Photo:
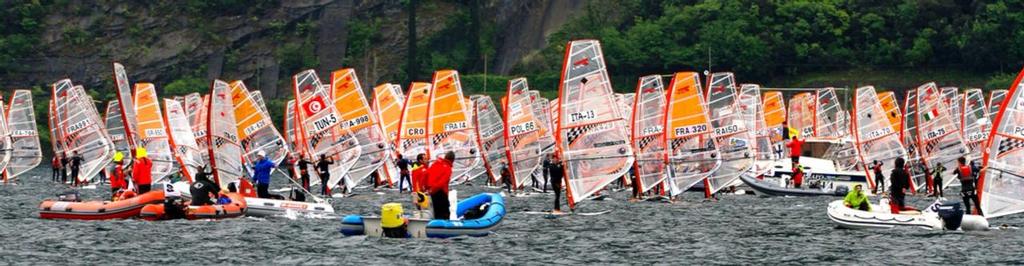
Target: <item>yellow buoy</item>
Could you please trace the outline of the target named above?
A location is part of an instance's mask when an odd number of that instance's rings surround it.
[[[381,211],[381,224],[382,228],[396,228],[401,227],[404,223],[403,215],[403,211],[402,207],[400,203],[387,203],[382,206]]]

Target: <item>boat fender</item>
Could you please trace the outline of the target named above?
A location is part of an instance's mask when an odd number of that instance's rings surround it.
[[[71,191],[66,191],[58,194],[57,197],[58,197],[58,201],[67,202],[81,202],[81,198],[79,193],[78,191],[70,190]]]
[[[938,215],[943,222],[944,228],[947,230],[955,230],[959,228],[963,219],[964,213],[960,202],[947,202],[937,206],[937,210]]]
[[[982,216],[976,215],[964,215],[961,224],[961,230],[966,231],[984,231],[989,229],[989,224],[986,218]]]

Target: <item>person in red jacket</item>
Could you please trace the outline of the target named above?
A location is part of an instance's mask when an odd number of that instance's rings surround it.
[[[426,189],[430,195],[434,214],[433,218],[438,219],[447,220],[450,216],[448,195],[450,182],[452,173],[452,163],[455,158],[454,152],[450,151],[445,154],[444,158],[438,160],[431,165],[427,171],[428,177]]]
[[[146,148],[138,148],[136,151],[136,157],[137,157],[132,170],[132,178],[136,185],[136,188],[138,195],[149,192],[151,188],[151,177],[152,161],[147,157]]]
[[[110,179],[110,184],[112,195],[112,199],[115,199],[119,196],[118,193],[120,191],[127,188],[127,185],[124,174],[123,154],[121,152],[117,152],[114,157],[115,161],[115,165],[114,169],[111,174]]]
[[[793,178],[793,182],[794,188],[801,188],[803,180],[804,174],[803,167],[799,165],[797,165],[793,170],[793,174],[794,174]]]
[[[790,148],[791,164],[791,168],[796,168],[799,163],[799,159],[802,152],[802,146],[805,141],[799,140],[797,135],[792,135],[792,139],[785,145]]]

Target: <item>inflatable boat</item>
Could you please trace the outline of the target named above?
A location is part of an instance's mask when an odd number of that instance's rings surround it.
[[[279,216],[285,215],[291,212],[301,215],[334,215],[334,210],[332,205],[326,202],[322,203],[284,200],[249,197],[245,197],[244,199],[248,207],[246,214],[248,216],[260,217]]]
[[[793,174],[789,158],[777,160],[772,163],[766,173],[759,178],[748,174],[742,175],[740,180],[752,189],[760,196],[844,196],[850,189],[859,184],[866,188],[868,187],[865,173],[857,171],[843,171],[835,168],[833,161],[811,157],[803,156],[799,159],[805,172],[802,188],[794,188],[787,185]]]
[[[161,190],[155,190],[126,199],[114,201],[90,201],[86,202],[51,200],[45,200],[39,206],[39,214],[41,219],[59,219],[92,220],[123,219],[138,217],[142,208],[148,204],[161,204],[164,200],[164,192]]]
[[[899,227],[914,227],[935,230],[961,230],[968,231],[988,229],[988,222],[984,217],[976,215],[965,215],[959,202],[949,203],[937,202],[923,211],[892,213],[888,206],[872,204],[870,212],[847,207],[843,204],[843,200],[837,200],[828,204],[827,215],[838,227],[850,229],[885,229]]]
[[[204,219],[219,219],[239,217],[245,214],[247,206],[245,199],[240,195],[236,193],[228,193],[226,196],[232,201],[226,204],[222,204],[199,206],[188,206],[185,211],[185,219],[191,220]],[[161,203],[145,205],[142,209],[139,216],[143,219],[148,220],[164,220],[172,218],[166,216],[165,204]]]
[[[470,236],[479,237],[488,235],[493,229],[499,225],[506,213],[503,197],[494,193],[482,193],[458,202],[456,214],[462,219],[471,210],[477,210],[484,205],[488,205],[482,216],[469,219],[454,220],[438,219],[429,220],[423,219],[407,218],[408,224],[408,237],[419,238],[427,237],[432,238],[447,238],[459,236]],[[365,235],[374,236],[382,236],[381,217],[366,217],[358,215],[349,215],[342,218],[341,233],[347,236]]]

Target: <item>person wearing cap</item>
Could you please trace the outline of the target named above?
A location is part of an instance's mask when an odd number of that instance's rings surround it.
[[[257,191],[257,196],[260,198],[271,198],[269,191],[270,177],[271,171],[276,167],[274,163],[267,159],[265,151],[259,151],[257,154],[257,161],[252,166],[254,175],[253,176],[253,183],[255,184]]]
[[[145,148],[139,147],[136,151],[136,161],[132,170],[132,178],[136,185],[136,189],[139,195],[150,191],[151,187],[152,161],[149,159]]]
[[[116,199],[120,191],[127,189],[127,184],[125,179],[124,170],[124,164],[123,162],[124,154],[119,151],[114,154],[113,158],[115,165],[111,173],[110,180],[110,184],[112,195],[112,199]]]

